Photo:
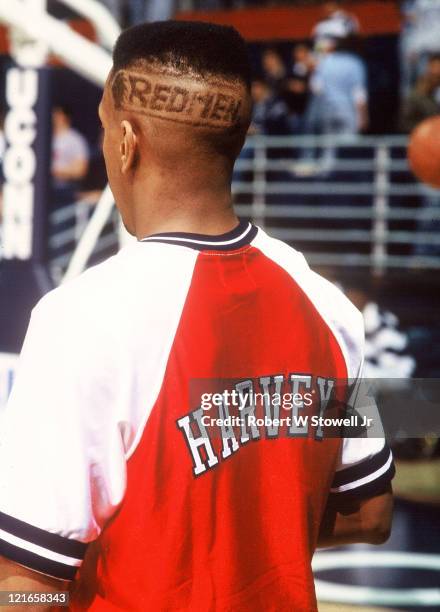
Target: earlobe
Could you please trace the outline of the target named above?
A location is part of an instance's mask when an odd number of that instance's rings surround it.
[[[126,120],[121,121],[122,139],[120,149],[121,173],[124,174],[133,170],[135,166],[135,162],[137,155],[137,137],[130,122]]]

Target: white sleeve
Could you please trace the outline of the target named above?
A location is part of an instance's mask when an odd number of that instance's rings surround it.
[[[348,411],[358,419],[357,425],[359,433],[359,437],[345,437],[342,442],[339,460],[331,488],[331,493],[339,495],[343,494],[363,498],[371,497],[383,491],[393,478],[395,473],[392,452],[387,444],[378,409],[374,397],[369,393],[369,384],[364,384],[360,377],[355,385],[354,400],[349,400],[349,406],[355,409]],[[368,426],[362,426],[365,418],[370,420]]]
[[[116,510],[124,495],[126,466],[123,439],[115,418],[111,418],[112,395],[109,382],[117,376],[106,351],[90,326],[85,328],[82,316],[74,317],[50,294],[34,309],[20,359],[17,376],[8,404],[1,416],[0,431],[0,555],[36,571],[61,579],[73,579],[86,551],[87,543],[97,538],[103,526]]]

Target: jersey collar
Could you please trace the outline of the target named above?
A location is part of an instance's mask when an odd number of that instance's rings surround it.
[[[179,232],[154,234],[143,239],[139,242],[156,242],[186,246],[201,251],[207,250],[224,251],[236,250],[251,243],[258,231],[257,227],[247,221],[240,221],[236,228],[230,231],[220,235],[209,235]]]

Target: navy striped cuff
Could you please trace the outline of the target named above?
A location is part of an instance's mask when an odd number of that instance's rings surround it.
[[[334,478],[331,488],[331,493],[341,495],[353,495],[357,497],[370,497],[380,492],[385,489],[395,475],[395,468],[391,451],[386,443],[384,448],[377,454],[353,466],[337,471]]]
[[[77,569],[81,564],[87,549],[87,544],[48,532],[4,513],[0,512],[0,554],[6,558],[30,569],[62,580],[74,580]]]

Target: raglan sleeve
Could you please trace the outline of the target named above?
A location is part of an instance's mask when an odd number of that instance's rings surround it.
[[[107,521],[114,514],[124,495],[126,462],[122,437],[112,413],[114,371],[106,348],[79,316],[71,316],[59,301],[49,294],[34,309],[20,357],[18,371],[8,403],[0,417],[0,555],[28,568],[58,579],[72,580],[85,555],[88,543],[96,539]]]

